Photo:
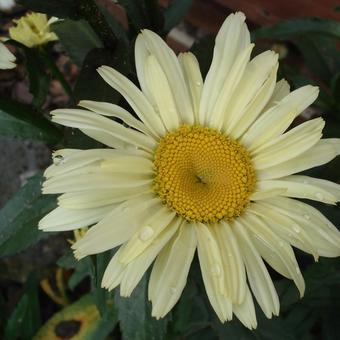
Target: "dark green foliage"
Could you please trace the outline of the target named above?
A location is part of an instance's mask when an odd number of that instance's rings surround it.
[[[35,243],[43,237],[47,237],[49,235],[38,230],[38,221],[56,206],[56,201],[55,196],[41,194],[42,175],[38,174],[30,179],[26,185],[16,193],[14,197],[0,210],[0,256],[13,254],[22,250]]]

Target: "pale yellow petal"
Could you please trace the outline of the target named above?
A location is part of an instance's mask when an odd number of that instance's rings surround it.
[[[214,105],[222,90],[224,82],[229,75],[231,69],[237,59],[237,57],[250,43],[250,35],[247,27],[245,23],[245,14],[238,12],[234,14],[230,14],[224,22],[217,35],[215,40],[215,44],[212,62],[204,82],[200,106],[199,117],[200,124],[204,125],[207,123],[208,119],[213,113]]]
[[[252,59],[246,66],[242,77],[236,87],[234,94],[231,98],[227,107],[226,118],[222,129],[229,135],[234,127],[241,119],[248,104],[253,100],[257,93],[270,75],[273,69],[277,69],[277,65],[278,55],[272,51],[265,51]]]
[[[219,245],[223,262],[223,267],[225,275],[226,295],[230,298],[232,302],[238,304],[242,303],[245,298],[246,290],[246,278],[245,269],[238,243],[235,237],[232,229],[227,222],[222,221],[213,227],[214,231],[216,235],[216,239]]]
[[[159,63],[154,55],[150,55],[145,62],[145,69],[144,73],[146,85],[150,91],[150,95],[152,96],[153,100],[156,104],[157,113],[158,113],[167,131],[172,131],[178,128],[180,124],[180,112],[178,112],[176,105],[168,80]]]
[[[283,133],[290,125],[295,118],[305,109],[314,102],[318,95],[318,88],[308,85],[295,90],[278,103],[278,104],[262,114],[242,137],[240,141],[244,145],[251,151],[255,150],[258,147]]]
[[[120,245],[130,239],[140,225],[154,210],[157,205],[159,200],[151,195],[143,195],[133,199],[132,199],[122,203],[115,208],[108,214],[97,224],[88,230],[84,237],[77,241],[72,247],[75,251],[75,256],[79,259],[89,255],[102,252]]]
[[[198,244],[198,255],[203,279],[207,295],[212,306],[220,320],[222,322],[232,319],[232,304],[229,298],[226,297],[225,290],[224,272],[221,254],[216,240],[208,227],[201,223],[197,223],[196,228]]]
[[[262,145],[252,152],[252,160],[257,170],[267,168],[284,162],[300,155],[309,149],[321,139],[322,135],[322,130],[325,124],[324,120],[321,118],[317,118],[301,124],[294,128]]]
[[[278,316],[279,312],[279,300],[275,288],[261,257],[250,238],[248,233],[244,226],[244,218],[240,217],[233,222],[234,231],[241,249],[247,273],[249,283],[254,294],[260,306],[267,318],[271,318],[273,314]]]
[[[195,124],[199,123],[198,115],[201,96],[202,91],[203,87],[203,79],[201,73],[199,64],[195,56],[189,52],[184,53],[180,53],[178,57],[180,64],[182,68],[185,79],[189,89],[193,110],[194,112]]]
[[[160,201],[157,207],[155,207],[153,213],[145,220],[140,222],[140,227],[139,227],[126,245],[120,259],[121,262],[126,264],[134,260],[138,256],[157,239],[162,231],[167,228],[172,221],[175,217],[176,213],[170,210],[167,206],[163,206]]]
[[[330,161],[340,154],[340,139],[322,139],[311,148],[299,156],[282,163],[269,168],[257,171],[257,175],[258,179],[262,180],[267,179],[273,179],[282,177],[303,171],[317,166],[322,165]]]
[[[242,303],[238,304],[233,304],[233,312],[241,322],[244,326],[250,329],[254,329],[257,327],[257,323],[255,309],[253,299],[247,284],[246,289],[245,298]]]
[[[165,129],[159,117],[155,112],[152,106],[143,93],[127,78],[112,68],[107,66],[102,66],[98,68],[98,72],[105,81],[111,86],[119,92],[120,92],[143,123],[151,130],[153,134],[160,137],[164,135]]]
[[[164,249],[160,253],[156,260],[151,273],[149,284],[149,298],[152,302],[152,315],[158,319],[163,317],[169,312],[179,299],[186,284],[188,274],[193,257],[195,253],[197,243],[196,232],[193,225],[184,222],[178,231]]]
[[[259,253],[269,265],[282,275],[293,280],[297,287],[301,297],[304,295],[305,287],[305,283],[292,249],[288,242],[279,237],[276,233],[271,230],[262,219],[251,213],[246,213],[244,216],[244,224],[248,231],[254,245]]]
[[[267,104],[263,109],[263,113],[264,112],[268,110],[272,107],[279,103],[280,101],[290,93],[290,86],[288,82],[284,79],[281,79],[281,80],[277,82],[273,92]]]
[[[99,221],[114,209],[115,206],[112,204],[104,206],[90,209],[76,210],[67,209],[62,207],[58,207],[45,216],[39,223],[39,229],[46,231],[65,231],[72,230],[89,226],[98,222]]]

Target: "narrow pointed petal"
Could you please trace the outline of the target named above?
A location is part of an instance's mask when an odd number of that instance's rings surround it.
[[[307,253],[312,254],[316,262],[319,256],[317,249],[314,247],[313,242],[308,233],[308,231],[301,229],[299,225],[293,220],[287,216],[279,212],[272,209],[268,209],[268,205],[258,202],[249,206],[248,211],[262,218],[265,222],[277,235],[295,247]]]
[[[115,89],[122,94],[134,111],[145,125],[151,130],[154,135],[159,136],[163,136],[165,132],[165,128],[157,114],[155,113],[153,108],[143,93],[128,79],[118,72],[112,68],[107,66],[101,66],[98,70],[98,72],[105,81],[111,86]]]
[[[163,71],[155,56],[151,54],[146,60],[144,73],[145,77],[146,83],[150,91],[150,94],[153,98],[153,100],[156,104],[157,111],[167,131],[171,131],[177,129],[180,124],[180,118],[172,92],[166,76]]]
[[[257,170],[258,169],[264,169],[284,162],[300,155],[315,145],[319,141],[322,136],[322,131],[325,124],[324,120],[320,118],[316,118],[299,125],[296,127],[263,145],[252,152],[252,160]]]
[[[156,257],[160,252],[164,246],[168,243],[171,238],[176,232],[183,221],[181,217],[173,220],[163,232],[161,232],[156,241],[150,244],[143,252],[143,253],[136,258],[131,262],[127,264],[122,277],[120,290],[120,294],[127,297],[131,295],[132,292],[137,285],[144,274]],[[120,254],[120,258],[124,255]],[[179,261],[176,265],[178,266]]]
[[[223,262],[223,266],[225,275],[226,289],[226,295],[230,298],[232,302],[238,304],[242,303],[245,298],[246,290],[246,278],[245,269],[238,243],[230,226],[226,222],[222,221],[219,224],[214,226],[214,230],[216,234],[216,238],[218,243],[221,250],[221,254]]]
[[[244,72],[235,90],[236,95],[232,96],[228,105],[226,119],[224,123],[224,130],[229,135],[232,130],[242,117],[247,106],[254,98],[261,87],[269,77],[273,69],[277,69],[278,63],[277,65],[278,56],[274,51],[267,51],[258,55],[249,62],[245,68]]]
[[[232,304],[225,294],[225,288],[224,274],[221,254],[217,242],[209,229],[206,225],[197,222],[196,228],[198,243],[198,255],[203,279],[207,295],[212,306],[219,318],[221,322],[227,321],[232,319]]]
[[[242,303],[238,304],[233,304],[233,311],[234,313],[244,326],[252,330],[256,328],[257,326],[257,322],[254,303],[252,296],[248,287],[247,285],[246,287],[246,291],[245,298]]]
[[[289,243],[285,241],[278,236],[257,216],[247,212],[244,216],[245,225],[248,231],[254,245],[261,256],[269,265],[282,275],[294,281],[300,293],[301,298],[304,294],[305,288],[305,283],[297,262],[293,251]]]
[[[278,316],[279,312],[279,300],[275,288],[261,257],[250,238],[248,233],[244,226],[244,219],[241,217],[234,221],[234,231],[240,245],[246,267],[249,284],[260,306],[267,318],[271,318],[273,314]]]
[[[156,144],[155,143],[154,139],[139,132],[125,127],[118,123],[105,117],[96,115],[88,111],[77,109],[59,109],[51,112],[53,121],[62,125],[87,130],[92,130],[95,132],[100,132],[99,137],[102,133],[106,136],[111,136],[115,139],[117,138],[124,142],[134,145],[148,151],[152,152]]]
[[[227,19],[225,20],[216,37],[213,57],[212,62],[205,80],[202,93],[199,115],[199,120],[200,124],[205,125],[213,112],[214,104],[221,92],[226,78],[228,77],[231,69],[241,51],[245,49],[250,43],[250,35],[247,27],[245,23],[245,15],[238,11],[237,13],[229,15]]]
[[[191,104],[189,91],[181,68],[178,60],[175,54],[159,36],[150,30],[146,29],[142,31],[141,36],[146,48],[150,54],[155,56],[163,71],[166,76],[178,110],[181,114],[182,119],[184,123],[190,124],[194,124],[194,118],[193,109]]]
[[[313,146],[313,147],[297,157],[291,159],[280,164],[261,170],[257,170],[257,175],[259,180],[270,179],[274,179],[290,175],[296,173],[318,166],[322,165],[330,161],[340,154],[340,139],[322,139]]]
[[[180,53],[178,57],[180,64],[182,68],[186,83],[188,84],[194,115],[195,120],[194,123],[197,124],[199,123],[198,115],[201,96],[202,91],[203,87],[203,80],[200,69],[199,64],[195,56],[189,52],[184,53]]]
[[[129,200],[117,206],[98,223],[87,231],[84,237],[75,243],[71,248],[74,249],[76,258],[80,259],[86,256],[102,252],[120,245],[130,239],[140,225],[150,213],[154,210],[158,203],[158,199],[152,198],[152,195],[145,195]]]
[[[276,105],[261,115],[249,129],[241,138],[241,143],[247,147],[249,151],[253,151],[258,147],[283,133],[290,125],[297,116],[305,109],[314,102],[318,95],[318,88],[308,85],[295,90],[283,99]]]
[[[184,222],[178,231],[164,249],[162,250],[157,258],[152,270],[149,283],[149,298],[152,302],[152,316],[156,317],[157,319],[163,317],[169,312],[179,299],[186,284],[188,274],[193,257],[195,253],[197,243],[196,232],[193,225]]]
[[[284,98],[290,93],[290,86],[288,82],[284,79],[282,79],[276,83],[274,90],[266,106],[264,107],[263,112],[267,111],[268,110],[272,107],[276,105]]]
[[[273,209],[282,214],[289,217],[291,219],[303,230],[307,232],[311,240],[313,245],[321,256],[335,257],[340,255],[340,231],[325,217],[316,209],[309,205],[293,199],[278,197],[272,199],[264,204],[270,209]]]
[[[316,186],[310,184],[300,183],[293,181],[289,181],[289,176],[288,179],[271,180],[259,181],[257,184],[257,190],[262,191],[262,190],[266,191],[272,189],[282,189],[281,193],[277,194],[280,196],[283,196],[308,199],[325,203],[331,204],[335,204],[337,201],[336,197],[327,191],[320,188]]]
[[[91,209],[81,210],[74,210],[66,209],[62,207],[58,207],[45,216],[39,223],[39,229],[46,231],[65,231],[77,229],[89,226],[96,223],[102,219],[105,215],[114,209],[114,205],[107,205],[105,206]]]
[[[144,123],[137,119],[133,117],[131,113],[130,113],[121,107],[117,105],[111,103],[86,100],[82,100],[77,105],[80,106],[99,114],[106,116],[114,117],[122,120],[126,124],[140,131],[149,136],[153,136],[152,132],[148,129]]]

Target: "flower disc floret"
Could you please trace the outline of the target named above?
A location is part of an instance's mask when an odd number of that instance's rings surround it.
[[[154,162],[155,170],[154,190],[160,197],[165,204],[187,220],[205,222],[216,222],[224,218],[232,219],[240,215],[248,203],[250,195],[254,191],[255,181],[255,172],[248,152],[241,144],[225,135],[207,127],[184,125],[174,132],[169,132],[160,142],[155,152]]]

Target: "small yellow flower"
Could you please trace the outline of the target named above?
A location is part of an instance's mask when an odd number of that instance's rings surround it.
[[[9,34],[12,39],[17,41],[21,43],[30,48],[45,44],[51,41],[59,40],[55,33],[50,31],[50,25],[59,19],[53,17],[48,20],[46,14],[32,12],[22,17],[18,20],[14,20],[15,25],[9,29]]]
[[[124,96],[137,118],[121,107],[108,103],[82,100],[78,109],[60,109],[52,112],[54,122],[80,130],[109,148],[91,150],[63,149],[53,154],[54,162],[45,172],[46,180],[42,187],[45,194],[60,194],[57,208],[42,219],[38,225],[45,231],[67,231],[86,226],[90,227],[86,234],[72,246],[78,259],[118,247],[103,276],[102,286],[110,290],[120,285],[120,295],[129,296],[148,268],[152,266],[148,289],[154,318],[164,317],[178,301],[185,286],[191,263],[197,249],[204,284],[211,304],[222,323],[233,318],[233,313],[247,328],[255,328],[257,324],[253,298],[268,318],[279,314],[279,298],[264,261],[279,273],[294,281],[302,297],[305,289],[305,283],[293,250],[293,246],[313,255],[316,261],[319,256],[335,257],[340,255],[340,234],[337,228],[317,210],[299,199],[335,204],[340,201],[340,184],[299,174],[302,171],[327,163],[340,154],[340,139],[332,138],[321,139],[324,121],[318,117],[288,130],[296,117],[316,100],[319,88],[308,85],[291,92],[286,80],[277,81],[278,55],[272,51],[266,51],[251,59],[253,46],[242,12],[227,17],[216,38],[214,52],[209,72],[203,81],[197,59],[190,53],[175,55],[159,36],[146,29],[136,39],[135,60],[140,89],[120,73],[105,65],[97,70],[105,81]],[[108,117],[121,119],[129,128]]]

